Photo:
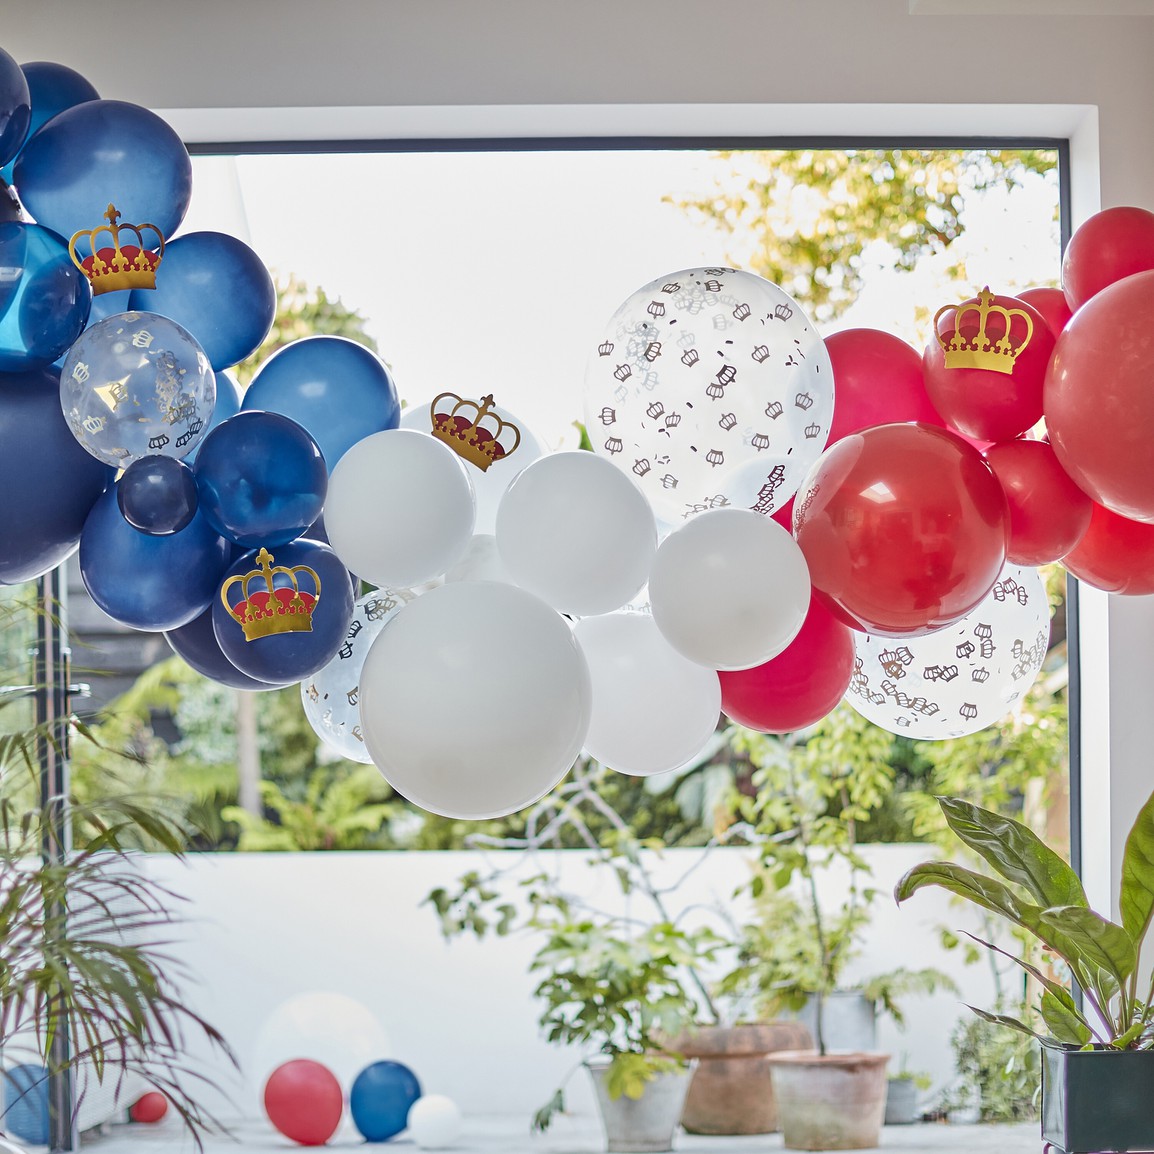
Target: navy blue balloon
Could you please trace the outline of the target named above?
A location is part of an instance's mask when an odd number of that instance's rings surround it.
[[[30,93],[27,78],[15,60],[4,50],[0,48],[0,166],[8,164],[19,151],[28,134],[32,114]]]
[[[271,691],[285,686],[260,681],[240,672],[224,655],[217,640],[213,626],[213,611],[211,607],[189,623],[175,630],[165,632],[164,636],[171,648],[194,670],[210,680],[230,688],[254,691]]]
[[[213,411],[204,438],[196,444],[192,452],[184,460],[191,465],[195,462],[204,441],[210,433],[226,420],[240,412],[242,395],[240,388],[229,374],[223,370],[215,373],[217,393]]]
[[[120,314],[128,311],[128,299],[131,294],[130,290],[121,290],[91,296],[91,306],[83,332],[112,315]],[[61,369],[66,358],[67,348],[53,364],[55,368]]]
[[[96,605],[117,622],[139,630],[160,632],[179,628],[204,612],[213,601],[230,556],[230,547],[198,513],[182,531],[165,536],[146,535],[131,526],[122,516],[114,486],[98,500],[88,517],[80,538],[79,565],[84,584]]]
[[[245,395],[243,409],[261,409],[281,413],[298,422],[317,440],[330,472],[349,447],[373,433],[398,428],[400,409],[396,388],[387,367],[371,350],[344,337],[318,336],[301,339],[280,349],[261,366]]]
[[[242,674],[277,685],[299,682],[324,667],[344,644],[354,609],[354,594],[346,567],[328,546],[304,538],[272,548],[249,551],[233,563],[221,584],[221,595],[213,602],[213,625],[222,653]],[[251,624],[246,631],[238,616],[262,614],[261,626],[275,630],[267,635],[254,636]],[[302,596],[293,604],[294,592]]]
[[[59,403],[59,374],[50,369],[23,374],[0,374],[0,584],[17,584],[45,574],[76,550],[89,511],[113,478],[115,472],[85,451],[70,432]]]
[[[195,478],[190,467],[181,460],[161,455],[150,455],[136,460],[125,470],[116,487],[120,511],[128,523],[141,532],[154,535],[168,535],[183,529],[192,521],[198,506],[198,492]]]
[[[153,224],[167,237],[173,233],[185,215],[192,192],[192,164],[179,136],[164,120],[146,108],[121,101],[93,100],[70,107],[51,119],[29,139],[16,161],[12,175],[24,206],[37,222],[69,239],[74,233],[102,225],[109,202],[117,208],[122,224]]]
[[[16,222],[0,223],[0,268],[10,273],[0,280],[0,372],[24,372],[49,366],[64,354],[82,332],[88,319],[93,295],[86,278],[73,263],[60,236],[38,225]]]
[[[243,410],[211,431],[201,444],[194,466],[202,512],[224,537],[248,547],[281,545],[301,536],[321,513],[327,488],[327,472],[318,445],[300,425],[281,414]]]
[[[31,1064],[19,1064],[3,1072],[3,1121],[4,1131],[19,1140],[34,1145],[48,1145],[50,1139],[48,1077],[47,1070],[42,1066]]]
[[[166,246],[154,289],[137,289],[131,295],[130,308],[166,315],[190,332],[202,347],[215,371],[244,360],[262,343],[271,328],[276,312],[276,289],[270,273],[254,251],[238,239],[220,232],[194,232],[178,237]]]
[[[79,103],[99,99],[99,94],[92,84],[78,72],[59,63],[38,61],[26,63],[20,66],[26,80],[30,96],[31,109],[30,124],[23,144],[45,123],[60,112]],[[0,178],[11,184],[13,161],[9,161],[0,171]]]
[[[355,1079],[349,1098],[351,1116],[358,1130],[368,1142],[386,1141],[407,1128],[409,1110],[422,1094],[419,1081],[408,1067],[396,1061],[382,1060],[367,1066]]]

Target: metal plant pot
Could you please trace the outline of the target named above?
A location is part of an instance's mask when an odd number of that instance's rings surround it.
[[[594,1058],[585,1063],[593,1082],[597,1101],[605,1131],[608,1151],[624,1154],[653,1154],[673,1150],[673,1137],[678,1125],[693,1074],[694,1064],[671,1071],[658,1073],[646,1086],[640,1098],[632,1099],[622,1096],[614,1100],[609,1096],[607,1082],[610,1058]]]
[[[884,1120],[884,1125],[897,1125],[912,1124],[917,1117],[918,1086],[911,1077],[895,1077],[888,1080]]]

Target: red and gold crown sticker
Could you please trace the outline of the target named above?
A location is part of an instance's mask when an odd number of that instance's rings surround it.
[[[934,315],[934,329],[938,342],[943,350],[946,368],[981,368],[1011,374],[1018,356],[1029,344],[1034,332],[1033,321],[1027,310],[1000,305],[987,285],[978,295],[976,299],[944,306]],[[939,319],[954,309],[952,332],[938,329]]]
[[[258,568],[244,574],[236,574],[223,583],[220,593],[221,603],[243,629],[246,641],[279,634],[312,631],[312,615],[320,599],[321,583],[319,575],[309,566],[273,566],[274,557],[263,547],[256,558]],[[235,604],[230,603],[229,592],[233,586],[240,586],[242,599]],[[259,578],[263,579],[266,587],[250,594],[250,583]],[[273,578],[279,573],[291,583],[277,587]],[[298,577],[306,577],[311,585],[311,591],[301,589]]]
[[[69,253],[73,262],[90,281],[94,296],[107,292],[140,288],[155,289],[155,272],[162,258],[165,244],[164,236],[156,226],[151,224],[119,224],[120,214],[110,203],[105,215],[109,223],[87,231],[77,231],[69,241]],[[150,230],[157,240],[150,248],[145,244],[144,233]],[[82,258],[76,250],[84,244],[91,254]],[[122,243],[122,235],[135,237],[135,243]],[[102,246],[101,241],[112,241]]]
[[[485,472],[494,463],[512,454],[520,445],[521,435],[517,425],[503,419],[493,410],[494,400],[491,394],[482,398],[480,402],[464,399],[454,392],[446,392],[436,396],[430,406],[432,435],[446,444],[465,460]],[[451,407],[442,403],[452,400]]]

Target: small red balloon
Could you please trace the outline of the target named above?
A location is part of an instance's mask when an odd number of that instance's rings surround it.
[[[1055,340],[1040,312],[1017,298],[995,295],[983,303],[982,295],[943,311],[937,321],[937,337],[930,339],[922,361],[926,392],[949,428],[978,441],[995,442],[1012,439],[1026,432],[1041,419],[1044,378]],[[1013,367],[1007,372],[994,368],[949,364],[959,353],[942,347],[958,339],[970,347],[987,345],[991,352],[1008,335],[1009,344],[1017,355],[999,354],[998,364]]]
[[[1010,515],[1010,534],[1006,559],[1016,564],[1035,567],[1057,561],[1075,547],[1089,525],[1093,503],[1063,470],[1051,445],[1044,441],[1017,440],[993,445],[985,451],[985,457],[1001,483],[1007,499]]]
[[[337,1078],[323,1064],[307,1059],[296,1059],[278,1066],[267,1079],[263,1094],[264,1106],[270,1121],[280,1133],[301,1145],[316,1146],[325,1144],[337,1130],[343,1114],[344,1102],[342,1090]]]
[[[1082,582],[1104,592],[1125,595],[1146,595],[1154,593],[1154,525],[1128,520],[1095,503],[1089,527],[1075,548],[1061,560],[1064,567]]]
[[[142,1095],[129,1109],[129,1116],[133,1122],[142,1123],[155,1123],[163,1119],[168,1109],[168,1100],[165,1095],[157,1091],[150,1091]]]
[[[917,350],[892,334],[868,328],[854,328],[835,333],[824,339],[832,364],[835,392],[834,411],[827,443],[832,444],[849,434],[881,424],[916,421],[944,427],[944,422],[927,395],[922,370],[922,359]]]
[[[1154,269],[1154,213],[1138,207],[1112,207],[1093,215],[1075,230],[1064,253],[1062,272],[1063,291],[1071,310],[1075,311],[1107,286],[1135,273]]]
[[[720,672],[723,712],[738,724],[767,733],[786,733],[815,724],[835,708],[847,691],[855,666],[854,632],[834,617],[814,593],[805,620],[797,637],[783,652],[763,665],[744,670]]]
[[[1041,314],[1056,339],[1072,316],[1072,311],[1062,290],[1058,288],[1040,287],[1026,290],[1018,294],[1018,299],[1029,304]]]
[[[853,434],[827,449],[808,474],[795,507],[795,535],[809,566],[813,586],[836,615],[863,631],[889,636],[910,636],[934,631],[958,620],[978,604],[993,586],[1004,563],[1010,516],[1001,485],[979,452],[959,437],[946,430],[922,424],[890,424]]]

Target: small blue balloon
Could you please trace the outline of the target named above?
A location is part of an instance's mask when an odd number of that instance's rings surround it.
[[[230,688],[257,691],[268,691],[286,687],[257,680],[242,673],[225,657],[216,638],[213,626],[213,611],[211,607],[189,623],[177,629],[165,632],[164,636],[171,648],[194,670],[210,680]]]
[[[0,541],[0,583],[15,584],[44,575],[76,550],[88,513],[114,476],[113,470],[95,459],[79,445],[68,428],[59,404],[59,375],[51,369],[22,374],[0,374]]]
[[[24,143],[48,120],[67,108],[87,101],[99,99],[99,93],[87,79],[73,69],[59,63],[38,61],[26,63],[20,66],[28,85],[31,107],[30,123]],[[13,163],[11,159],[0,171],[0,178],[11,184]]]
[[[371,350],[344,337],[320,336],[301,339],[282,348],[262,364],[245,395],[242,408],[279,412],[298,422],[314,437],[321,449],[330,473],[343,454],[354,444],[373,433],[397,428],[400,410],[396,387],[386,366]]]
[[[22,1064],[3,1071],[3,1130],[23,1142],[43,1146],[49,1144],[49,1099],[47,1070],[40,1065]]]
[[[350,1092],[350,1110],[355,1126],[368,1142],[385,1141],[407,1129],[410,1108],[421,1096],[420,1083],[412,1071],[400,1062],[383,1060],[371,1064],[359,1073]]]
[[[115,205],[123,224],[153,224],[167,237],[174,232],[186,213],[192,190],[191,161],[178,134],[160,117],[141,106],[119,101],[93,100],[70,107],[48,121],[26,144],[14,164],[13,177],[24,206],[37,222],[65,237],[101,226],[109,203]]]
[[[169,535],[186,527],[196,513],[198,502],[197,484],[192,471],[183,461],[160,455],[153,455],[138,459],[125,470],[116,487],[119,507],[126,521],[140,532],[153,535]]]
[[[86,279],[69,257],[67,246],[56,234],[37,225],[17,222],[0,223],[0,268],[6,275],[0,278],[0,372],[24,372],[51,365],[75,342],[87,322],[93,296]]]
[[[6,166],[18,153],[28,134],[32,115],[31,100],[27,78],[15,60],[4,50],[0,48],[0,166]]]
[[[222,653],[240,672],[262,681],[281,685],[301,681],[327,665],[344,642],[354,611],[354,596],[347,569],[328,546],[304,538],[290,543],[247,553],[230,566],[213,606],[213,625]]]
[[[147,535],[130,526],[121,513],[115,485],[98,500],[86,520],[80,541],[79,566],[84,584],[96,605],[111,618],[134,629],[159,632],[176,629],[200,615],[213,601],[230,556],[230,547],[198,513],[184,529],[166,536]]]
[[[280,414],[245,410],[221,424],[206,437],[198,453],[194,468],[203,513],[222,535],[246,547],[277,546],[299,538],[320,515],[327,489],[327,469],[316,442],[298,423]]]

